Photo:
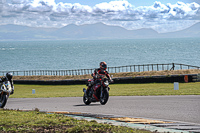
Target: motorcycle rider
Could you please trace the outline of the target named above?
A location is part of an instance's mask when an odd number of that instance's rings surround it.
[[[14,92],[13,79],[12,81],[13,74],[9,72],[5,74],[7,75],[3,77],[0,79],[0,82],[9,81],[10,81],[12,90],[10,94],[13,94]]]
[[[86,91],[88,95],[89,90],[95,85],[99,83],[100,83],[99,77],[102,76],[100,77],[105,77],[105,76],[112,82],[114,81],[112,80],[110,75],[109,74],[107,70],[106,72],[107,67],[107,63],[103,61],[104,62],[100,62],[100,68],[94,70],[94,73],[91,74],[92,78],[93,76],[93,80],[94,82],[90,85],[92,86],[88,86],[87,91]]]
[[[95,80],[99,79],[98,78],[98,76],[105,76],[110,80],[112,80],[108,72],[107,70],[106,72],[107,67],[107,63],[105,62],[100,62],[100,68],[94,70],[94,74],[93,72],[92,76],[94,79]]]

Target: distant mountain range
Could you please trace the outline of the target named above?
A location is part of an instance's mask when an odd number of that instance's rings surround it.
[[[152,29],[145,28],[136,30],[127,30],[121,27],[117,26],[112,26],[106,25],[102,23],[97,23],[95,24],[91,24],[78,26],[73,24],[60,28],[35,28],[26,26],[14,25],[1,25],[0,28],[0,40],[67,40],[88,39],[133,39],[154,38],[179,38],[200,37],[200,23],[197,23],[190,27],[186,29],[179,31],[167,33],[159,33]]]

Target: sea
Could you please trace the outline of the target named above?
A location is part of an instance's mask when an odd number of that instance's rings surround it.
[[[83,69],[87,69],[98,68],[101,61],[105,61],[109,67],[113,67],[131,65],[155,64],[176,63],[191,65],[196,66],[200,66],[200,38],[175,38],[171,39],[145,39],[123,40],[82,40],[42,41],[0,41],[0,71],[14,71],[37,70],[66,70]]]

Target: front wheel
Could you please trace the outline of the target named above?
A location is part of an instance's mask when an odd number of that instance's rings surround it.
[[[91,102],[88,97],[84,94],[83,97],[83,102],[87,105],[89,105]]]
[[[106,88],[103,92],[103,94],[101,98],[100,99],[100,103],[103,105],[105,105],[107,102],[109,98],[109,92]]]
[[[4,108],[5,104],[6,106],[7,101],[7,97],[8,97],[5,93],[1,93],[0,96],[0,108]]]

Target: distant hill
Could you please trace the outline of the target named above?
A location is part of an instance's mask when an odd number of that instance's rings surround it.
[[[167,33],[159,33],[152,29],[142,28],[144,29],[132,30],[126,30],[126,29],[119,26],[112,26],[106,25],[102,23],[98,23],[94,24],[90,24],[77,26],[78,25],[71,24],[61,28],[37,28],[25,26],[15,25],[1,25],[0,28],[0,40],[60,40],[81,39],[123,39],[154,38],[172,38],[191,37],[200,37],[200,23],[198,23],[192,26],[191,27],[180,31]]]
[[[144,36],[144,33],[147,38],[152,37],[152,33],[154,35],[155,35],[159,34],[155,31],[151,29],[132,30],[127,30],[121,27],[117,26],[110,26],[100,23],[95,23],[97,24],[83,25],[79,26],[73,25],[69,25],[60,29],[54,32],[58,35],[63,38],[70,39],[70,38],[75,39],[125,39],[136,38],[140,38]],[[151,33],[151,34],[147,34],[147,33]]]
[[[200,37],[200,22],[198,23],[197,23],[190,27],[186,29],[180,31],[165,33],[161,34],[160,37],[176,38],[180,38],[193,37]]]
[[[55,36],[50,36],[49,32],[50,33],[51,33],[57,29],[45,28],[37,28],[25,26],[15,25],[1,25],[0,28],[0,40],[38,40],[49,39],[53,39],[54,37]]]

